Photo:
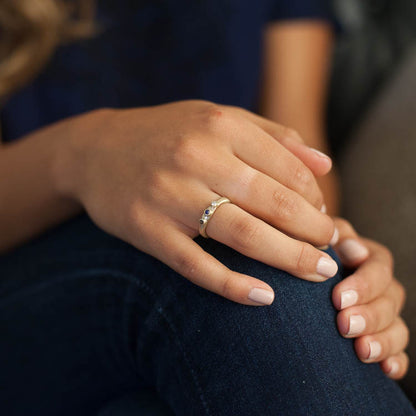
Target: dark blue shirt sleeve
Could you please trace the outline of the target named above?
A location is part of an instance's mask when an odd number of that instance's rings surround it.
[[[272,0],[272,6],[269,18],[270,21],[277,20],[306,19],[320,19],[329,21],[335,23],[335,20],[332,8],[332,0]]]

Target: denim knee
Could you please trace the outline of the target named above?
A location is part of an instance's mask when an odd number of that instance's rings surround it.
[[[244,256],[212,240],[196,239],[201,246],[233,270],[252,275],[267,282],[275,290],[276,296],[273,305],[258,307],[238,304],[195,285],[155,259],[102,232],[83,216],[54,230],[49,234],[1,259],[4,317],[13,313],[17,336],[42,341],[22,344],[10,338],[3,351],[8,363],[2,367],[10,385],[12,377],[31,393],[29,408],[44,397],[40,391],[48,391],[51,397],[60,397],[61,387],[71,381],[68,397],[75,391],[78,402],[84,410],[101,401],[108,391],[118,398],[125,388],[153,386],[177,415],[319,415],[370,414],[414,415],[396,384],[383,375],[377,365],[364,365],[355,357],[352,341],[342,338],[338,333],[335,322],[336,312],[331,303],[331,289],[341,278],[340,274],[324,283],[306,282]],[[9,294],[15,301],[17,292],[22,292],[21,307],[10,310]],[[80,365],[87,378],[68,378]],[[28,384],[31,374],[43,374],[42,383]],[[26,357],[26,367],[18,372],[20,356]],[[67,403],[62,410],[60,414],[74,414]],[[45,288],[52,308],[45,308]],[[49,407],[62,406],[61,401],[49,402]],[[54,366],[47,365],[53,356]],[[15,327],[5,320],[7,328]],[[25,355],[29,349],[31,361]],[[50,379],[55,381],[44,388]]]
[[[175,402],[172,407],[178,406],[176,414],[196,414],[219,415],[237,414],[264,415],[272,414],[291,415],[338,415],[353,414],[357,415],[380,414],[402,415],[413,414],[410,405],[395,383],[385,377],[377,364],[370,365],[361,363],[355,355],[352,340],[344,339],[338,332],[336,324],[336,311],[332,304],[331,295],[334,285],[342,279],[340,274],[323,283],[307,282],[246,257],[212,240],[196,240],[208,251],[229,267],[240,272],[250,274],[265,281],[275,290],[276,296],[273,305],[258,307],[238,304],[201,288],[183,279],[166,281],[176,282],[172,288],[168,283],[163,290],[163,304],[158,311],[165,316],[173,342],[159,357],[159,375],[162,368],[170,368],[174,372],[172,361],[187,374],[179,379],[188,381],[183,390],[191,391],[197,399],[191,408],[199,410],[194,413]],[[172,390],[178,390],[178,386],[162,383],[158,385],[167,397],[174,397]]]

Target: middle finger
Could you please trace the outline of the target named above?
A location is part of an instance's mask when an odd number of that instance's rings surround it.
[[[299,194],[319,210],[322,206],[323,202],[323,195],[311,170],[297,157],[261,128],[245,119],[239,120],[240,126],[244,130],[238,135],[238,139],[232,140],[232,148],[235,155],[237,157],[246,164],[257,170],[278,181],[283,185]]]
[[[324,281],[336,274],[338,267],[335,261],[327,254],[306,243],[291,238],[233,204],[224,204],[219,211],[215,213],[208,223],[206,230],[209,237],[229,246],[243,254],[304,279],[317,282]]]
[[[209,185],[216,193],[226,196],[234,203],[248,212],[289,235],[317,246],[322,246],[336,242],[337,233],[333,220],[308,202],[300,195],[269,176],[249,166],[234,156],[227,160],[226,166],[222,165],[205,173]],[[222,168],[223,172],[219,181],[218,173]]]

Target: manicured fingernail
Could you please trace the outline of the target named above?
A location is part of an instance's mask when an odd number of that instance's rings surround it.
[[[357,302],[358,298],[358,293],[354,290],[346,290],[341,293],[341,310],[351,306],[355,304]]]
[[[274,298],[274,292],[267,290],[259,288],[252,288],[247,298],[255,302],[265,305],[269,305],[273,302]]]
[[[366,324],[365,319],[360,315],[351,315],[349,321],[349,330],[347,334],[348,335],[357,335],[363,332],[365,328]]]
[[[318,155],[323,158],[331,160],[329,156],[314,148],[309,147],[311,148],[309,149]]]
[[[397,361],[393,361],[391,364],[391,369],[388,373],[389,376],[392,376],[398,373],[399,369],[399,365]]]
[[[333,235],[330,242],[328,243],[333,246],[334,245],[338,242],[339,238],[339,232],[337,228],[335,227]]]
[[[345,239],[338,245],[338,249],[341,257],[351,262],[361,260],[367,257],[369,253],[368,249],[355,239]]]
[[[321,257],[318,262],[317,265],[317,273],[322,276],[326,278],[328,278],[332,277],[336,274],[338,270],[338,266],[336,262],[333,260],[325,257]]]
[[[322,213],[326,214],[327,210],[327,209],[325,204],[323,204],[320,210]]]
[[[380,343],[376,341],[370,341],[369,344],[370,352],[368,358],[370,360],[375,359],[380,356],[382,347]]]

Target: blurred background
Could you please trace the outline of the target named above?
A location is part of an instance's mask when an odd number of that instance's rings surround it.
[[[416,0],[334,0],[334,8],[340,24],[334,58],[328,112],[329,135],[333,152],[339,167],[342,185],[342,214],[353,223],[362,235],[378,240],[391,249],[395,257],[395,270],[397,278],[406,286],[408,293],[404,316],[411,330],[411,339],[408,351],[411,361],[410,372],[401,384],[415,405],[416,367],[416,158]]]

